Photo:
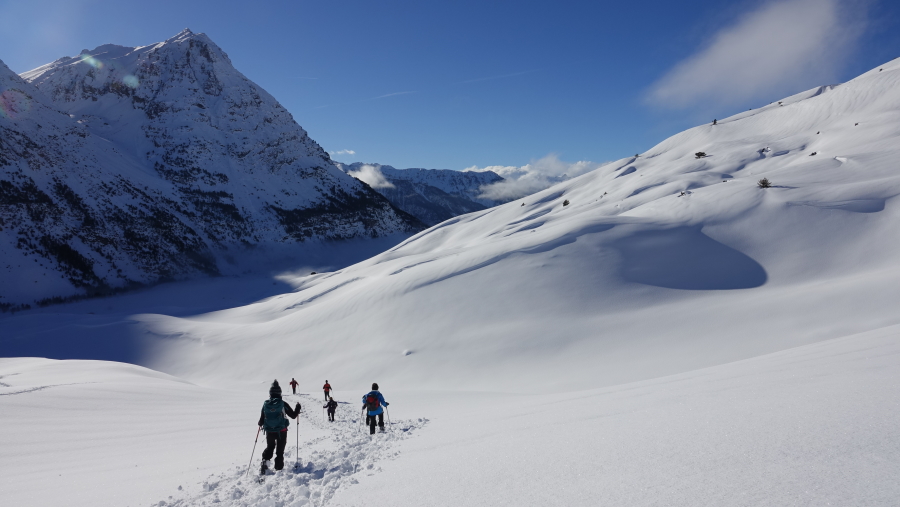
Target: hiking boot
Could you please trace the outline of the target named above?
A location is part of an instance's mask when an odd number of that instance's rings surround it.
[[[262,460],[260,468],[260,475],[265,475],[268,469],[268,460]]]

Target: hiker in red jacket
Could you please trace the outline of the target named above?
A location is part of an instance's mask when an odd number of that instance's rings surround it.
[[[328,382],[328,380],[326,380],[324,385],[323,388],[324,392],[325,400],[328,401],[330,396],[330,392],[332,388]]]
[[[296,394],[296,388],[298,385],[298,383],[293,377],[291,381],[289,384],[290,384],[292,388],[293,394]]]

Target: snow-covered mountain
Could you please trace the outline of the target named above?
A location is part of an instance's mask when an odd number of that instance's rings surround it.
[[[397,169],[392,166],[357,162],[350,164],[335,163],[342,170],[366,182],[398,208],[409,213],[428,225],[434,225],[459,215],[481,210],[501,203],[481,197],[482,187],[504,180],[498,175],[490,171],[476,172],[467,172],[448,170],[415,168],[407,169]]]
[[[810,90],[766,107],[677,134],[637,157],[632,156],[518,201],[448,220],[367,261],[333,272],[258,280],[247,290],[240,279],[216,279],[164,285],[136,293],[1,316],[0,347],[18,339],[18,354],[67,347],[78,334],[79,350],[125,348],[119,357],[182,376],[177,378],[122,364],[17,357],[0,360],[0,446],[13,458],[0,462],[0,495],[14,504],[224,506],[365,505],[377,499],[403,506],[630,505],[841,505],[894,506],[900,494],[900,406],[896,401],[900,359],[900,205],[900,59],[839,86]],[[301,420],[289,428],[287,467],[259,484],[246,471],[259,465],[260,448],[250,441],[269,382],[295,377],[301,391],[285,398],[304,405]],[[390,403],[388,432],[370,437],[360,431],[360,397],[375,380]],[[329,379],[340,405],[336,423],[327,423],[320,412],[323,379]],[[65,413],[64,424],[46,414]],[[129,450],[111,458],[109,448]]]
[[[448,194],[466,199],[490,207],[500,204],[499,202],[481,197],[482,187],[502,181],[502,177],[491,171],[475,172],[468,172],[443,169],[426,169],[420,168],[398,169],[391,166],[378,166],[383,175],[390,180],[403,180],[418,184],[434,187]]]
[[[107,45],[53,62],[17,77],[3,65],[0,70],[5,115],[0,115],[0,176],[3,228],[0,303],[8,307],[30,302],[112,290],[195,274],[224,272],[241,251],[261,246],[296,245],[311,241],[408,234],[420,229],[420,221],[397,209],[370,188],[342,172],[275,99],[235,69],[225,53],[206,36],[185,31],[163,42],[138,48]]]
[[[147,364],[203,382],[258,378],[254,368],[268,350],[291,342],[290,351],[275,359],[282,371],[324,371],[358,385],[375,375],[387,382],[438,389],[448,384],[473,389],[550,391],[572,384],[597,387],[710,366],[900,322],[900,238],[895,230],[900,190],[900,59],[839,86],[814,89],[767,106],[677,134],[638,156],[626,158],[523,199],[444,222],[371,259],[339,271],[295,279],[296,291],[249,306],[218,312],[201,320],[142,316],[152,333],[172,336],[161,356]],[[303,341],[301,336],[328,336],[328,340]],[[547,364],[566,364],[565,376]],[[766,177],[772,188],[759,188],[757,181]]]

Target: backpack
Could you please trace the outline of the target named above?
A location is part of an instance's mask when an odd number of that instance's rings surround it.
[[[376,395],[374,391],[368,394],[366,398],[366,404],[367,410],[371,412],[376,411],[380,407],[380,403],[377,395]]]
[[[262,409],[264,417],[264,421],[263,428],[268,432],[279,432],[285,429],[289,426],[289,422],[284,412],[284,402],[280,399],[270,399],[265,401]]]

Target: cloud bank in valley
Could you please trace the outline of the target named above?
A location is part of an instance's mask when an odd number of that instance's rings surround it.
[[[851,54],[865,26],[866,2],[845,0],[784,0],[767,3],[740,18],[734,25],[723,28],[714,35],[707,46],[678,64],[651,87],[646,99],[652,105],[674,108],[688,107],[703,102],[719,105],[733,105],[748,101],[795,93],[816,85],[832,83]]]
[[[481,187],[482,194],[478,197],[501,202],[505,202],[529,195],[549,187],[555,184],[591,171],[606,164],[587,161],[581,161],[570,163],[561,161],[556,154],[551,154],[522,166],[489,166],[482,168],[474,166],[464,169],[464,171],[492,171],[504,178],[502,181]]]
[[[347,174],[359,180],[364,182],[374,189],[385,188],[394,188],[394,186],[391,182],[387,180],[381,172],[379,167],[371,165],[364,165],[355,171],[349,171]]]

